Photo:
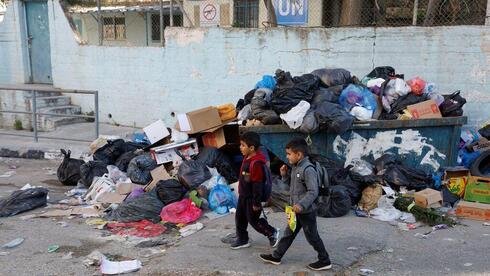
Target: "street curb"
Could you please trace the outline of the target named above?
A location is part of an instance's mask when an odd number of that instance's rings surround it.
[[[45,150],[35,149],[21,150],[4,148],[0,148],[0,158],[19,158],[23,159],[42,160],[63,160],[64,157],[60,150]],[[83,158],[85,154],[81,153],[79,158]],[[73,159],[77,157],[72,156]]]

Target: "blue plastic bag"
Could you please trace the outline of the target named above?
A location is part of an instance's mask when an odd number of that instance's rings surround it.
[[[234,195],[230,188],[226,185],[218,184],[210,191],[208,202],[209,200],[210,209],[219,214],[224,214],[229,212],[229,209],[237,207],[237,200]]]
[[[375,112],[377,107],[377,102],[374,96],[368,88],[354,84],[350,84],[343,90],[341,94],[339,99],[339,103],[346,111],[350,112],[353,107],[359,106],[372,111]]]
[[[271,90],[274,90],[276,86],[276,82],[277,83],[274,77],[269,75],[264,75],[261,81],[257,82],[255,89],[263,88],[267,88]]]
[[[458,165],[462,165],[467,168],[470,169],[473,163],[481,154],[481,152],[479,151],[475,151],[471,153],[469,152],[464,148],[462,148],[459,152],[459,156],[461,160],[461,163]]]

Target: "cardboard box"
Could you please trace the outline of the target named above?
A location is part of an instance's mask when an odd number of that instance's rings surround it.
[[[215,132],[208,133],[202,136],[203,145],[205,146],[219,148],[231,143],[239,143],[239,127],[237,123],[232,125],[227,125],[214,131]]]
[[[205,131],[219,126],[223,123],[219,115],[218,109],[211,106],[183,114],[177,114],[178,125],[178,129],[183,132],[186,132],[190,134],[193,134]]]
[[[429,100],[416,104],[407,106],[407,108],[412,115],[414,119],[425,119],[438,118],[442,118],[442,115],[437,104],[434,100]]]
[[[157,163],[157,164],[161,164],[168,163],[176,161],[181,161],[182,159],[180,156],[187,158],[189,158],[199,153],[198,145],[196,139],[191,139],[187,141],[182,143],[173,143],[153,148],[150,149],[150,153],[152,157]]]
[[[490,220],[490,204],[485,204],[481,203],[471,202],[461,200],[458,204],[456,210],[456,215],[460,217],[468,218],[478,220],[486,221]]]
[[[131,193],[134,190],[138,188],[142,188],[144,186],[132,183],[122,183],[122,182],[116,184],[116,193],[122,195],[127,195]]]
[[[160,166],[151,171],[152,181],[144,188],[145,192],[147,192],[153,189],[160,180],[164,180],[171,179],[171,178],[164,166]]]
[[[490,204],[490,178],[477,177],[471,176],[466,186],[464,197],[464,201],[471,201],[483,203]]]
[[[127,195],[120,194],[116,192],[104,192],[98,196],[97,201],[103,203],[122,203],[127,196]]]
[[[161,140],[170,135],[170,133],[162,120],[159,120],[155,122],[144,128],[143,129],[151,144],[154,144]]]
[[[458,197],[463,198],[470,173],[469,170],[464,167],[452,167],[446,169],[443,179],[444,183],[449,191],[453,194],[457,195]]]
[[[432,189],[427,188],[421,191],[415,193],[414,198],[415,196],[415,204],[418,206],[425,208],[435,208],[442,207],[442,196],[440,192]]]

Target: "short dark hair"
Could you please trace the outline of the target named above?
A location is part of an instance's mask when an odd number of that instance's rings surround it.
[[[240,140],[244,142],[247,146],[254,146],[254,147],[257,151],[261,144],[260,137],[256,132],[247,132],[243,134],[242,134],[240,138]]]
[[[307,144],[305,140],[301,138],[296,138],[292,140],[286,145],[286,149],[288,149],[296,153],[298,152],[302,152],[304,155],[308,155],[309,151],[308,145]]]

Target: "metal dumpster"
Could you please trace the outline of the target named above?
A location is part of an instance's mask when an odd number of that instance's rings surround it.
[[[467,121],[467,117],[447,118],[435,119],[356,122],[344,135],[338,135],[323,131],[310,136],[312,152],[321,154],[347,165],[359,158],[370,162],[388,152],[399,155],[405,164],[411,166],[423,169],[427,172],[432,172],[442,167],[456,165],[458,153],[458,145],[460,140],[461,128]],[[239,132],[254,131],[260,134],[262,143],[266,147],[280,158],[286,161],[284,148],[288,141],[295,137],[307,137],[309,136],[290,129],[285,125],[270,125],[272,126],[241,127]]]

